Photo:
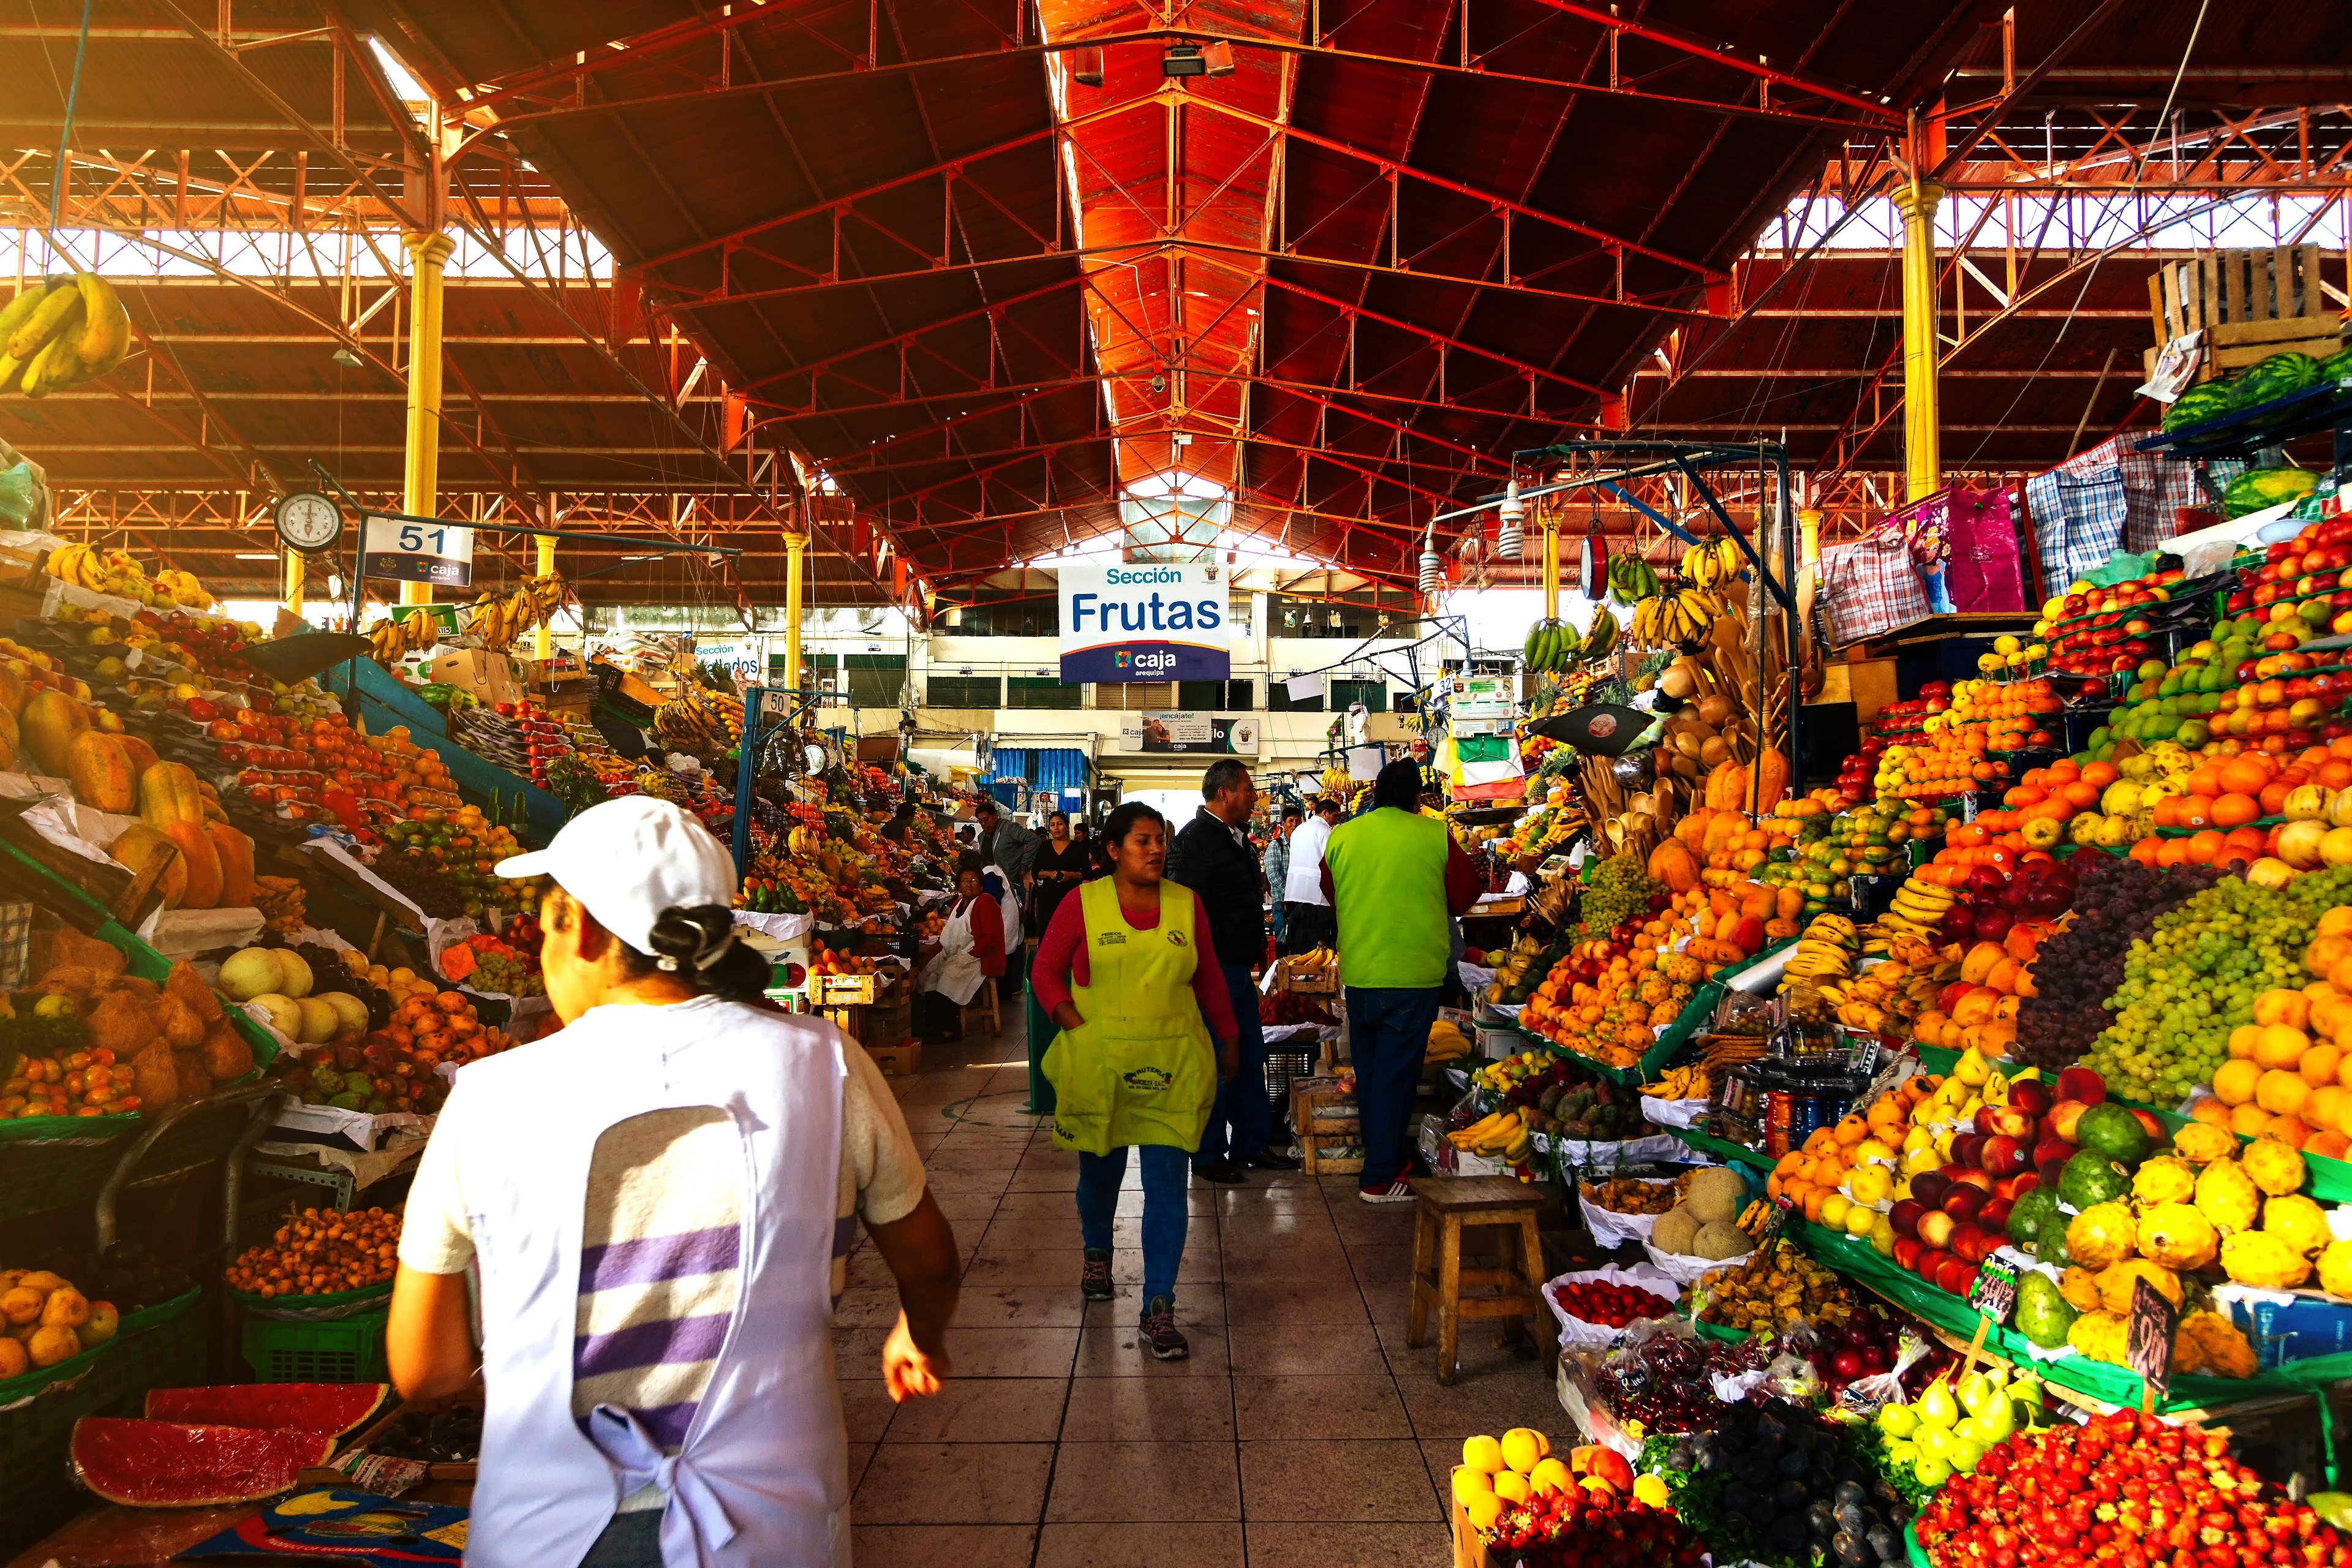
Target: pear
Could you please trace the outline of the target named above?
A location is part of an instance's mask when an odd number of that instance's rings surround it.
[[[1930,1384],[1919,1403],[1919,1416],[1923,1426],[1948,1432],[1959,1418],[1960,1412],[1950,1391],[1943,1382],[1937,1381]]]
[[[1978,1440],[1989,1448],[2007,1439],[2018,1429],[2018,1422],[2014,1408],[2007,1397],[1995,1394],[1973,1418],[1978,1429]]]

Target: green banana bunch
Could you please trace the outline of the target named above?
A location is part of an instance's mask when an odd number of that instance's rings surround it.
[[[1522,658],[1527,668],[1540,672],[1555,672],[1566,669],[1576,647],[1572,628],[1555,619],[1538,620],[1531,628],[1523,646]]]
[[[1639,554],[1625,553],[1612,557],[1607,565],[1609,597],[1621,605],[1632,606],[1643,598],[1659,593],[1660,583],[1654,572]]]

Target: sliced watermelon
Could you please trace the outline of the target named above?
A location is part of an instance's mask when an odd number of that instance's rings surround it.
[[[305,1468],[323,1464],[334,1448],[334,1438],[327,1435],[128,1418],[83,1417],[75,1424],[69,1453],[76,1476],[86,1488],[104,1500],[124,1506],[148,1508],[217,1506],[256,1502],[292,1489]]]
[[[358,1428],[381,1407],[392,1390],[384,1384],[270,1384],[150,1390],[143,1413],[151,1420],[216,1425],[251,1429],[299,1431],[337,1436]]]

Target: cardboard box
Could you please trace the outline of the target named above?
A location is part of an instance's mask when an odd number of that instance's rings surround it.
[[[513,659],[508,655],[485,649],[466,649],[445,654],[434,658],[426,669],[427,679],[473,693],[483,704],[519,703],[525,694]]]

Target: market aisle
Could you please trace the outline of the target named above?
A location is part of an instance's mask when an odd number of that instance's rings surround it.
[[[957,1376],[939,1399],[894,1409],[875,1373],[896,1297],[870,1246],[854,1255],[835,1339],[850,1429],[858,1568],[950,1564],[955,1568],[1218,1568],[1314,1562],[1321,1568],[1436,1568],[1450,1559],[1441,1489],[1463,1436],[1525,1424],[1557,1432],[1563,1416],[1538,1364],[1466,1339],[1455,1384],[1436,1383],[1433,1349],[1403,1346],[1412,1209],[1362,1205],[1352,1180],[1255,1172],[1246,1188],[1196,1187],[1177,1315],[1192,1345],[1188,1363],[1152,1363],[1135,1345],[1139,1189],[1121,1200],[1117,1271],[1122,1300],[1088,1305],[1079,1299],[1074,1156],[1059,1153],[1024,1115],[1026,1079],[1017,1027],[1001,1043],[940,1052],[931,1070],[897,1086],[940,1199],[970,1260],[952,1350]]]

